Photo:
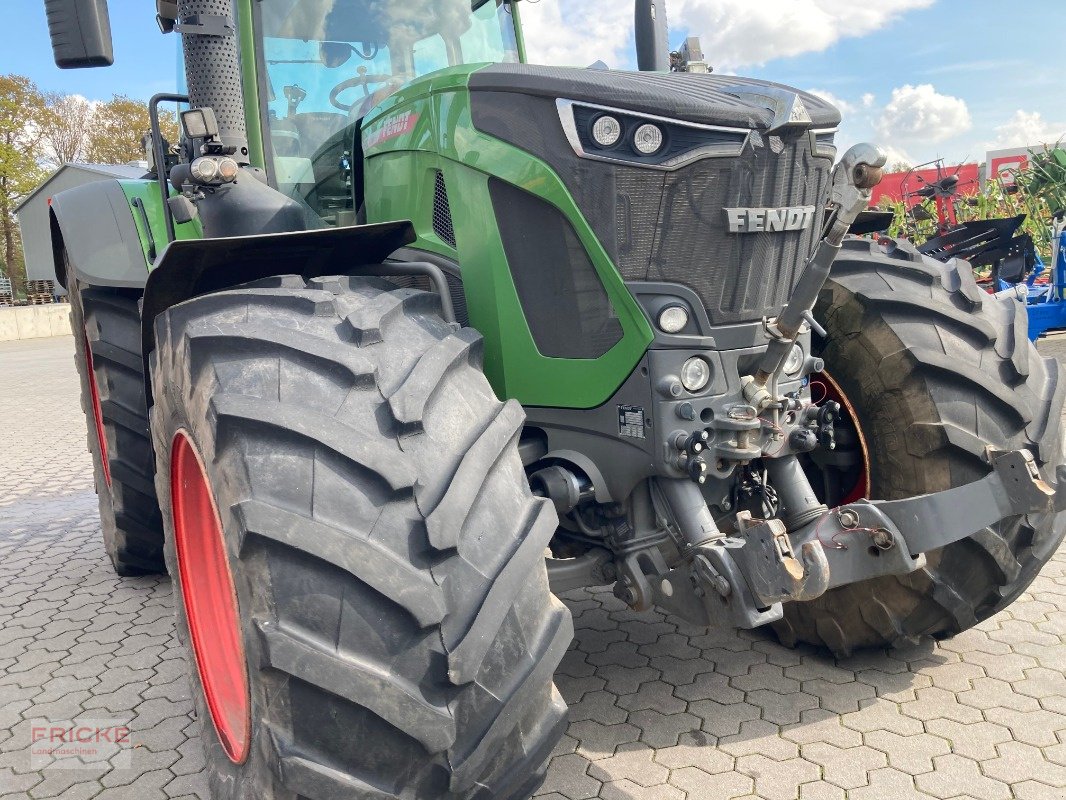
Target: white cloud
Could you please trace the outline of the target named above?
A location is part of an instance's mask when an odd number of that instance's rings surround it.
[[[864,93],[861,98],[861,102],[863,107],[868,109],[873,107],[876,99],[875,95],[871,93]]]
[[[881,0],[856,4],[854,0],[728,0],[671,0],[668,10],[674,28],[682,25],[700,37],[709,62],[718,70],[763,64],[771,59],[823,51],[841,39],[868,35],[886,26],[907,11],[931,6],[935,0]],[[630,8],[631,4],[622,0],[618,5]]]
[[[667,9],[672,32],[684,29],[700,37],[709,62],[718,73],[731,73],[740,67],[760,65],[771,59],[823,51],[841,39],[865,36],[885,27],[905,12],[930,6],[936,0],[879,0],[875,3],[856,3],[852,0],[749,0],[668,0]],[[530,59],[534,63],[585,66],[600,58],[616,69],[634,62],[632,42],[633,8],[632,0],[586,0],[580,4],[565,0],[542,0],[522,4],[522,13]],[[678,33],[671,34],[671,45],[679,44]]]
[[[885,107],[877,124],[878,133],[894,146],[898,140],[914,142],[938,142],[968,131],[973,125],[966,102],[959,98],[938,93],[932,84],[907,85],[893,89],[890,101]]]
[[[1055,144],[1066,139],[1066,123],[1048,123],[1039,112],[1027,112],[1023,110],[1016,110],[1013,116],[1003,124],[995,127],[996,138],[986,143],[987,149],[999,149],[1050,144]]]
[[[541,0],[536,3],[522,3],[521,13],[529,60],[533,63],[585,67],[600,59],[613,68],[623,68],[635,59],[632,45],[633,3],[614,0],[594,0],[577,4],[564,0]]]
[[[885,170],[891,170],[903,165],[909,166],[915,166],[918,162],[905,150],[889,145],[880,144],[881,149],[885,152],[887,157]]]
[[[840,111],[843,116],[849,115],[855,112],[856,108],[854,104],[841,98],[829,91],[815,88],[805,90],[808,92],[828,102],[833,105]]]

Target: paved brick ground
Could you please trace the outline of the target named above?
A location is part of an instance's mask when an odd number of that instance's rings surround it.
[[[565,598],[576,617],[577,636],[556,680],[573,709],[571,727],[554,756],[541,800],[729,800],[734,797],[773,800],[906,800],[914,797],[947,800],[1062,800],[1066,793],[1066,555],[1060,552],[1027,594],[1008,611],[952,641],[887,653],[871,652],[841,662],[808,649],[787,650],[759,633],[708,633],[687,628],[657,613],[632,614],[606,592],[576,592]],[[0,800],[55,797],[106,800],[204,797],[200,748],[184,675],[185,662],[172,634],[170,584],[164,579],[116,579],[102,553],[72,362],[71,338],[0,344]],[[113,718],[130,724],[135,745],[130,769],[32,770],[28,751],[32,719]],[[1042,346],[1066,357],[1066,338]]]

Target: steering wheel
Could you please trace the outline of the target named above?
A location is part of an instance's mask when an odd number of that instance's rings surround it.
[[[348,90],[357,87],[363,87],[364,98],[369,97],[369,84],[383,83],[392,79],[393,75],[383,74],[368,74],[365,67],[360,66],[356,77],[347,79],[336,85],[330,92],[329,101],[333,106],[346,113],[350,112],[356,103],[345,104],[339,101],[339,95]]]

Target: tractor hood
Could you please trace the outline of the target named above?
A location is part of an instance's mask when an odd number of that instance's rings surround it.
[[[692,123],[767,130],[789,120],[781,120],[782,112],[807,113],[807,127],[814,129],[835,128],[841,121],[840,113],[834,106],[817,96],[775,83],[747,78],[709,74],[633,72],[539,66],[520,64],[497,64],[471,74],[469,85],[471,91],[509,92],[598,104],[667,117]]]
[[[625,280],[685,284],[699,295],[714,326],[753,322],[778,313],[790,295],[816,240],[835,152],[834,132],[841,118],[835,107],[813,95],[766,82],[730,76],[680,73],[638,73],[516,65],[483,67],[469,77],[471,118],[476,129],[532,154],[550,166],[569,192],[605,251]],[[534,208],[522,208],[518,197],[508,199],[509,213],[534,220]]]

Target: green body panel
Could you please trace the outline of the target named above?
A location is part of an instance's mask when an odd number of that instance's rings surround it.
[[[153,180],[119,180],[118,182],[131,205],[130,209],[139,236],[141,248],[145,258],[146,267],[150,270],[154,264],[149,254],[150,241],[154,240],[157,257],[167,244],[167,234],[163,206],[158,183]],[[198,219],[187,223],[177,224],[174,229],[178,240],[202,238],[202,228]],[[132,207],[133,198],[139,198],[144,205],[151,233],[150,238],[144,229],[141,215]],[[171,195],[176,193],[171,188]]]
[[[557,174],[543,161],[520,149],[474,130],[470,113],[469,76],[481,66],[463,66],[437,72],[409,85],[376,108],[364,121],[366,209],[368,222],[412,219],[419,237],[414,247],[453,256],[461,265],[470,322],[485,337],[485,371],[498,395],[532,406],[590,408],[604,403],[634,369],[654,337],[649,322]],[[556,207],[572,224],[606,290],[622,328],[623,336],[608,352],[596,359],[545,358],[536,348],[509,271],[488,188],[490,176],[518,186]],[[432,232],[434,170],[444,174],[458,247],[455,251]]]
[[[252,0],[238,0],[237,6],[241,59],[241,73],[249,154],[249,160],[252,165],[261,168],[265,167],[264,144],[260,109],[259,86],[255,53],[255,44],[252,9]]]

